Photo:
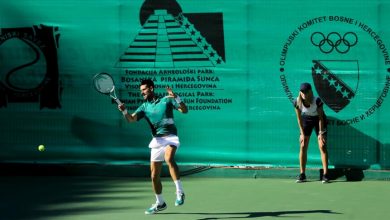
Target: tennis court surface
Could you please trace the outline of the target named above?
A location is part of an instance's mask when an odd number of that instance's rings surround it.
[[[78,220],[101,219],[119,220],[130,219],[196,219],[200,220],[213,219],[274,219],[278,218],[289,219],[330,219],[334,220],[343,219],[363,220],[370,219],[376,220],[389,219],[390,215],[388,209],[390,202],[390,184],[388,179],[367,178],[362,181],[347,181],[341,178],[327,184],[322,184],[313,170],[308,182],[297,184],[292,177],[283,176],[270,178],[265,176],[233,175],[232,176],[195,174],[182,177],[186,198],[185,204],[179,208],[174,206],[175,186],[168,176],[163,178],[163,193],[169,208],[153,216],[148,216],[143,213],[154,201],[150,180],[144,177],[106,176],[77,176],[33,175],[16,176],[4,175],[0,177],[0,219],[9,220],[13,219],[18,220],[24,219],[41,220],[47,219],[62,220]]]

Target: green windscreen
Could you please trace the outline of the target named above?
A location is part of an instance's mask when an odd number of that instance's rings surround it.
[[[95,90],[92,81],[94,74],[105,72],[113,76],[117,95],[131,113],[143,103],[139,88],[141,79],[153,79],[157,95],[165,97],[167,85],[188,105],[188,115],[175,111],[174,118],[181,144],[176,157],[179,164],[200,165],[237,165],[283,167],[299,167],[299,130],[293,103],[297,96],[301,82],[308,82],[312,85],[314,94],[322,99],[328,120],[328,148],[330,165],[337,167],[356,167],[386,169],[390,168],[390,125],[388,92],[390,84],[390,14],[390,2],[386,0],[367,1],[361,0],[294,1],[280,0],[89,0],[83,1],[69,0],[16,0],[0,1],[0,162],[55,163],[148,164],[149,160],[150,129],[146,120],[127,124],[112,98]],[[309,145],[308,166],[322,167],[316,136],[313,131]],[[39,145],[45,145],[45,151],[38,151]]]

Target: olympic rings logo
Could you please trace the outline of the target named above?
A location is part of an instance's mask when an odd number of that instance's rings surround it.
[[[347,53],[350,49],[350,48],[354,46],[358,43],[358,39],[357,35],[353,32],[349,32],[345,33],[342,37],[338,32],[333,32],[329,33],[326,37],[323,33],[319,32],[314,32],[311,36],[311,43],[315,46],[319,47],[320,51],[326,54],[328,54],[335,50],[339,53],[343,54]]]

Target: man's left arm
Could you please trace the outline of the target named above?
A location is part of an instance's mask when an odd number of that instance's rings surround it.
[[[188,112],[188,108],[187,107],[183,101],[179,102],[181,103],[177,103],[179,104],[178,111],[180,111],[182,113],[187,113]]]
[[[167,87],[166,89],[169,96],[170,97],[171,97],[175,100],[178,105],[179,105],[177,109],[182,113],[184,113],[184,114],[188,112],[188,109],[186,105],[181,99],[179,96],[174,93],[170,87]]]

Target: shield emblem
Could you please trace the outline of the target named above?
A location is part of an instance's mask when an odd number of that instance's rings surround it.
[[[354,97],[355,97],[359,82],[359,65],[358,60],[313,60],[312,75],[314,83],[316,89],[318,94],[326,105],[336,112],[340,111],[348,105]]]

